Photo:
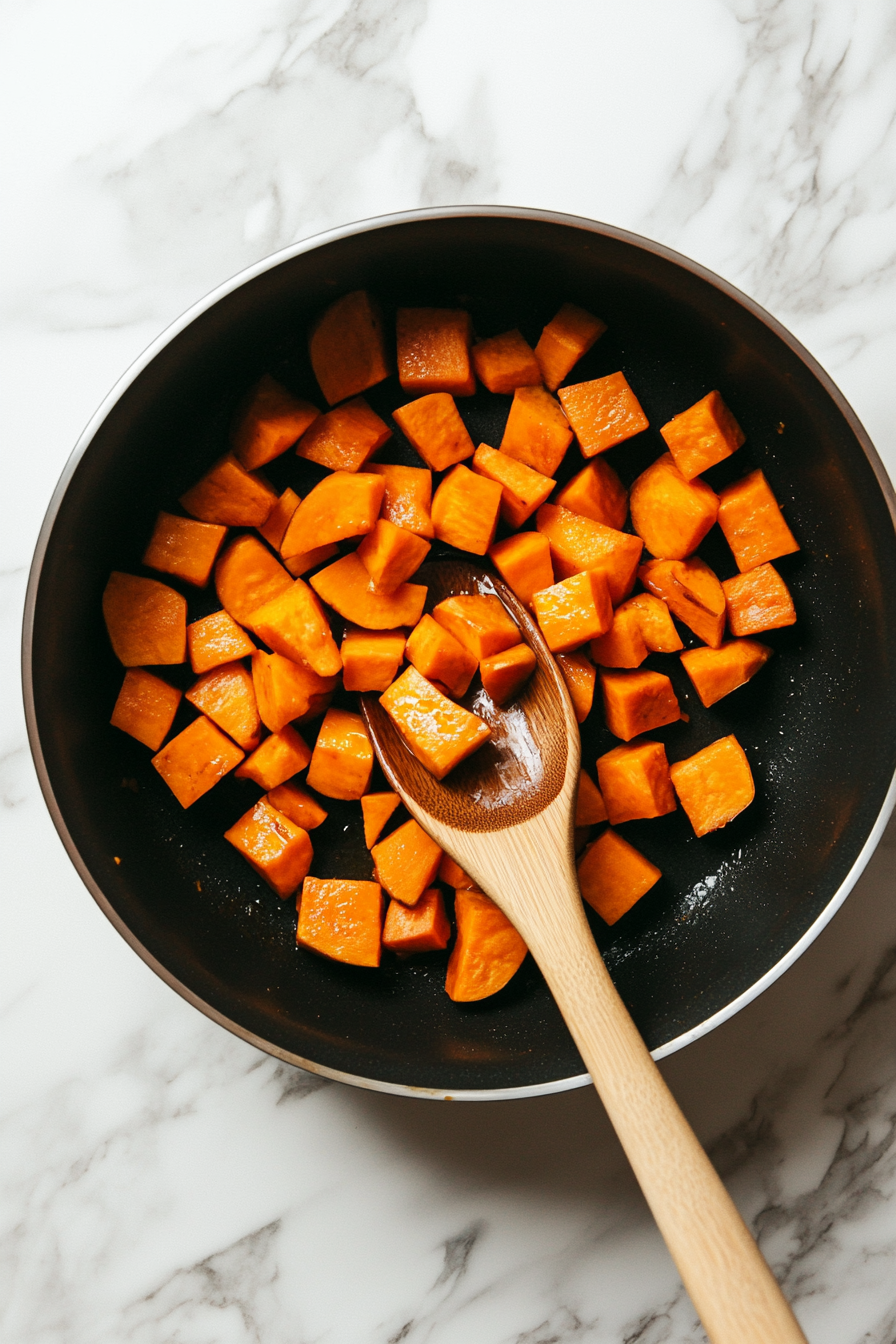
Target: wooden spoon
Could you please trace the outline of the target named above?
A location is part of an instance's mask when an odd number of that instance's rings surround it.
[[[360,697],[368,729],[386,777],[417,821],[503,910],[521,934],[544,975],[586,1065],[712,1344],[806,1344],[804,1334],[745,1224],[661,1076],[605,968],[586,919],[576,877],[572,831],[580,762],[580,736],[566,686],[535,622],[502,581],[472,563],[452,560],[426,564],[418,574],[429,586],[428,609],[446,597],[463,593],[496,593],[509,610],[538,658],[535,672],[519,698],[500,712],[480,690],[468,704],[494,728],[491,740],[440,783],[412,756],[374,694]]]

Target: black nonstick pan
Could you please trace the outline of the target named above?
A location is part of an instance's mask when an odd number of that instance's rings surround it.
[[[840,393],[803,348],[763,310],[711,273],[654,243],[591,221],[500,207],[465,207],[393,216],[343,228],[280,253],[228,282],[167,331],[118,385],[83,434],[49,508],[31,572],[24,635],[24,687],[31,743],[46,799],[68,851],[93,896],[133,948],[176,990],[224,1027],[287,1061],[360,1085],[418,1095],[488,1098],[531,1095],[586,1083],[581,1060],[539,974],[530,960],[502,993],[479,1004],[455,1005],[444,994],[445,953],[367,971],[328,962],[295,948],[295,906],[280,901],[220,837],[258,794],[253,785],[229,777],[185,813],[150,766],[149,751],[107,724],[122,675],[104,632],[99,601],[110,569],[136,572],[158,508],[170,507],[224,448],[233,408],[266,370],[319,404],[305,349],[308,324],[335,296],[360,287],[375,292],[388,316],[399,305],[464,306],[482,337],[518,326],[532,343],[563,301],[573,301],[605,318],[609,329],[573,373],[576,381],[624,370],[652,425],[609,455],[626,484],[665,449],[656,427],[718,387],[748,436],[742,450],[707,474],[714,488],[762,466],[803,549],[776,563],[794,596],[799,623],[762,637],[776,654],[752,683],[704,711],[676,659],[651,660],[670,674],[689,720],[658,733],[674,761],[733,731],[747,751],[757,784],[757,802],[725,829],[697,841],[683,813],[625,825],[624,832],[665,874],[654,890],[610,930],[593,917],[604,959],[650,1048],[661,1057],[702,1034],[753,998],[795,960],[844,900],[877,842],[893,804],[896,761],[896,541],[893,491],[869,439]],[[358,805],[335,803],[315,838],[315,876],[371,876]],[[459,403],[474,440],[498,445],[509,401],[483,393]],[[268,468],[273,484],[305,492],[320,473],[288,452]],[[597,707],[582,729],[585,764],[614,745]],[[736,567],[716,528],[699,552],[725,579]],[[407,399],[393,377],[368,395],[383,416]],[[416,457],[397,432],[379,458],[414,463]],[[213,589],[191,604],[191,619],[217,608]]]

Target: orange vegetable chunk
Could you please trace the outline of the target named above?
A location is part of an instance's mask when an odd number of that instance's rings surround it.
[[[363,392],[384,380],[390,372],[379,307],[365,290],[357,290],[343,296],[329,306],[313,326],[309,340],[309,353],[314,374],[329,406]]]
[[[684,559],[695,551],[715,522],[719,507],[719,498],[707,484],[698,478],[686,481],[676,466],[671,454],[667,452],[643,472],[632,485],[630,500],[633,528],[642,538],[648,551],[657,559]]]
[[[187,626],[187,648],[192,669],[195,674],[206,672],[225,663],[235,661],[254,652],[255,646],[243,630],[226,610],[222,610],[201,619]]]
[[[397,526],[387,520],[379,518],[357,548],[357,555],[369,573],[372,591],[387,595],[392,593],[414,574],[426,558],[431,548],[429,541]]]
[[[152,764],[172,791],[183,808],[189,807],[243,760],[244,752],[205,716],[200,716],[169,742],[152,759]]]
[[[384,491],[384,481],[374,473],[335,471],[318,483],[301,502],[292,517],[281,544],[281,552],[284,557],[308,552],[344,539],[369,533],[377,520]]]
[[[354,551],[311,577],[311,585],[320,598],[347,620],[366,629],[389,630],[415,625],[419,619],[426,601],[427,589],[425,585],[405,583],[388,596],[369,592],[370,575]]]
[[[430,539],[434,536],[431,516],[432,474],[430,470],[394,464],[384,464],[370,463],[368,470],[383,477],[385,484],[384,495],[381,507],[381,516],[396,526]]]
[[[224,833],[224,838],[239,851],[252,867],[283,900],[289,897],[299,886],[307,874],[313,859],[312,843],[305,829],[296,824],[263,798],[258,802]]]
[[[328,544],[321,547],[314,548],[310,551],[297,554],[284,559],[284,564],[290,574],[294,577],[300,577],[312,569],[339,554],[339,547],[335,544]]]
[[[374,753],[363,720],[359,714],[336,708],[329,708],[321,725],[308,771],[307,780],[309,786],[325,796],[345,800],[359,800],[367,790],[374,762]]]
[[[411,665],[379,699],[412,753],[437,779],[442,779],[463,760],[490,738],[491,730],[485,721],[449,700]]]
[[[470,358],[471,319],[467,311],[429,308],[404,308],[398,310],[396,320],[398,374],[401,387],[407,391],[423,393],[445,392],[457,396],[473,395],[475,389],[475,379]]]
[[[500,446],[502,452],[522,462],[547,477],[554,476],[573,437],[573,432],[559,402],[540,385],[516,388]]]
[[[502,499],[502,488],[500,484],[477,475],[462,465],[457,465],[441,482],[434,495],[432,509],[433,526],[437,538],[457,548],[478,555],[485,555],[494,540]]]
[[[727,606],[728,620],[731,633],[736,636],[748,636],[794,624],[797,618],[791,595],[783,579],[771,564],[767,563],[725,581],[721,585]]]
[[[566,303],[543,330],[535,349],[536,358],[541,371],[542,379],[548,389],[556,390],[577,362],[593,345],[606,329],[606,323],[576,305]]]
[[[539,532],[524,532],[493,544],[487,553],[501,576],[522,603],[530,607],[535,592],[551,586],[555,579],[548,540]]]
[[[232,454],[226,454],[204,476],[178,500],[185,511],[203,522],[228,526],[262,527],[277,503],[277,494],[262,475],[247,471]]]
[[[311,753],[301,735],[289,724],[268,736],[261,744],[235,771],[236,777],[253,779],[266,792],[276,788],[305,768],[311,758]]]
[[[111,724],[125,732],[155,752],[159,750],[172,725],[182,696],[181,692],[162,679],[136,666],[127,670],[110,719]]]
[[[534,671],[536,664],[536,658],[530,647],[523,642],[513,647],[483,660],[480,666],[480,673],[483,687],[494,703],[500,705],[515,697]]]
[[[675,811],[677,806],[665,750],[663,743],[648,741],[614,748],[597,759],[597,770],[601,793],[611,825],[617,825],[628,820],[659,817]]]
[[[299,578],[293,581],[289,589],[256,609],[246,623],[271,649],[296,662],[303,662],[321,677],[335,676],[341,669],[341,659],[333,638],[327,618],[314,592]]]
[[[613,610],[605,574],[595,571],[588,571],[572,576],[535,595],[533,601],[536,617],[549,648],[556,653],[568,653],[609,629],[613,620]]]
[[[744,478],[725,487],[720,493],[719,524],[734,555],[739,570],[743,572],[800,549],[784,518],[776,499],[762,471],[756,470]]]
[[[430,615],[424,615],[408,638],[406,650],[408,661],[428,680],[440,683],[455,697],[462,697],[466,692],[478,667],[478,660],[453,634]]]
[[[476,473],[502,486],[501,518],[511,527],[519,528],[548,497],[556,482],[506,454],[481,444],[474,455],[473,468]]]
[[[265,797],[268,802],[297,826],[307,831],[317,828],[326,820],[328,814],[315,798],[295,784],[285,783],[270,790]]]
[[[571,512],[582,515],[611,528],[621,530],[625,523],[628,510],[628,494],[616,472],[603,457],[598,456],[586,464],[556,495],[555,504]]]
[[[725,826],[754,800],[755,788],[747,756],[733,734],[719,739],[687,759],[672,764],[670,770],[672,781],[679,799],[698,837]]]
[[[376,882],[306,877],[298,903],[297,944],[331,959],[358,966],[376,967],[380,965],[383,900],[381,888]]]
[[[392,897],[408,906],[414,906],[436,876],[442,855],[442,849],[412,818],[371,848],[376,878]]]
[[[483,340],[474,345],[471,352],[476,375],[490,392],[501,394],[512,393],[517,387],[537,385],[541,380],[541,372],[534,352],[518,330],[512,330],[500,335]]]
[[[523,939],[501,910],[487,897],[479,891],[461,890],[456,893],[455,906],[457,937],[449,959],[445,988],[450,998],[457,1002],[479,1001],[496,993],[506,985],[522,964],[528,951]]]
[[[740,639],[725,643],[718,650],[702,647],[687,651],[681,655],[681,661],[703,704],[707,708],[751,679],[772,655],[772,649],[752,639]]]
[[[679,720],[681,712],[670,678],[660,673],[639,669],[631,671],[601,671],[600,676],[606,724],[612,733],[626,742],[640,734]]]
[[[577,437],[583,456],[589,458],[605,451],[645,430],[650,424],[623,373],[618,372],[601,378],[561,388],[557,393],[565,414]]]
[[[151,538],[143,557],[142,563],[153,569],[175,576],[198,587],[203,587],[208,583],[214,563],[227,531],[226,527],[183,518],[161,511],[158,516]]]
[[[581,769],[580,774],[574,822],[576,828],[588,827],[607,820],[607,811],[602,794],[587,772]]]
[[[167,585],[155,580],[113,571],[103,592],[102,607],[105,623],[114,652],[124,666],[171,665],[183,663],[186,652],[186,621],[187,603],[183,596]]]
[[[720,647],[724,635],[726,611],[723,587],[710,567],[698,557],[693,556],[685,560],[651,560],[638,570],[640,580],[650,592],[665,601],[669,610],[707,644],[714,648]]]
[[[288,486],[279,497],[277,502],[267,520],[259,529],[261,536],[274,549],[279,551],[289,523],[296,509],[301,501],[297,493]]]
[[[682,476],[689,480],[731,455],[745,441],[745,435],[718,391],[714,390],[661,427],[660,431]]]
[[[596,669],[584,651],[573,653],[556,655],[556,660],[566,683],[572,702],[577,722],[582,723],[589,715],[592,707],[596,682]]]
[[[307,401],[297,398],[269,375],[264,375],[254,389],[233,428],[231,439],[234,455],[247,470],[255,470],[281,455],[297,441],[320,414],[319,409]]]
[[[648,891],[653,887],[662,875],[658,868],[614,830],[607,828],[585,851],[576,868],[583,897],[608,925],[615,924]]]
[[[442,600],[433,610],[433,618],[458,640],[478,662],[511,647],[520,642],[519,629],[499,598],[492,594],[462,594]]]
[[[683,644],[672,619],[668,606],[662,599],[651,593],[640,593],[630,599],[623,605],[638,612],[642,636],[649,651],[662,653],[677,652],[683,648]]]
[[[591,519],[552,504],[545,504],[537,511],[536,527],[549,541],[555,572],[562,579],[586,570],[595,570],[605,574],[614,606],[628,595],[634,583],[643,546],[640,538],[603,525]]]
[[[447,853],[443,853],[438,872],[438,879],[456,890],[478,890],[476,884],[465,872]]]
[[[261,724],[251,675],[241,662],[231,662],[203,674],[186,693],[186,699],[228,734],[247,752],[252,752],[259,743]]]
[[[259,539],[249,535],[243,535],[234,540],[223,553],[218,561],[215,572],[215,580],[217,595],[223,607],[235,621],[245,624],[256,609],[290,589],[294,581],[280,562]]]
[[[313,717],[325,708],[338,681],[338,676],[322,677],[305,665],[298,663],[278,653],[269,653],[259,650],[252,655],[252,675],[260,719],[270,731],[277,733],[290,722]]]
[[[318,417],[302,437],[296,447],[297,455],[333,470],[355,472],[364,467],[370,457],[392,437],[392,430],[373,410],[364,398],[358,396]]]
[[[402,801],[397,793],[389,792],[364,794],[361,800],[366,848],[372,849],[383,829]]]
[[[473,455],[473,442],[450,394],[436,391],[396,409],[392,415],[408,440],[431,469],[441,471]]]
[[[427,888],[414,907],[410,908],[395,900],[390,901],[383,929],[383,947],[401,956],[445,949],[452,930],[445,911],[442,893],[436,888]]]
[[[591,654],[597,664],[603,667],[632,669],[639,667],[648,655],[649,650],[643,635],[640,611],[630,605],[631,599],[615,610],[610,628],[601,636],[591,642]]]
[[[397,675],[405,655],[406,637],[402,630],[382,630],[370,631],[348,625],[340,651],[343,662],[343,683],[346,690],[360,693],[386,690]]]

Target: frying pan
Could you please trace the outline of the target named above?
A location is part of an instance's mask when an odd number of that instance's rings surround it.
[[[563,301],[573,301],[605,318],[609,330],[574,371],[576,381],[624,370],[652,426],[609,454],[626,485],[665,449],[656,427],[717,387],[747,434],[746,446],[707,475],[714,488],[762,466],[803,549],[776,563],[795,597],[798,625],[762,636],[776,655],[752,682],[707,711],[702,708],[676,659],[650,659],[670,675],[689,720],[659,731],[674,761],[733,731],[748,752],[757,785],[757,802],[725,829],[697,841],[682,813],[625,825],[624,834],[663,870],[661,883],[612,929],[594,917],[595,933],[610,972],[654,1055],[667,1055],[732,1015],[792,964],[843,902],[876,845],[893,805],[896,762],[896,540],[893,490],[868,436],[836,387],[798,342],[757,305],[709,271],[653,242],[589,220],[511,208],[461,207],[390,216],[342,228],[287,249],[237,276],[201,302],[158,339],[118,384],[81,437],[50,505],[31,570],[24,629],[24,688],[31,745],[47,804],[72,860],[96,901],[138,954],[185,998],[234,1033],[286,1061],[362,1086],[419,1096],[495,1099],[557,1091],[589,1081],[567,1031],[531,959],[501,993],[479,1004],[454,1005],[443,992],[445,953],[369,970],[331,963],[296,948],[294,904],[280,902],[220,837],[258,795],[253,785],[229,777],[184,813],[151,766],[147,750],[107,724],[122,676],[103,629],[99,599],[111,568],[141,573],[140,558],[158,508],[169,508],[224,448],[234,407],[263,371],[319,403],[305,349],[308,324],[335,296],[360,287],[374,291],[388,317],[397,305],[467,306],[481,337],[518,326],[532,343]],[[370,877],[358,805],[334,802],[314,839],[316,876]],[[475,442],[499,443],[509,400],[481,393],[460,403]],[[322,473],[289,453],[268,468],[273,484],[305,492]],[[582,729],[586,764],[614,744],[596,710]],[[716,528],[700,552],[724,579],[735,569]],[[368,394],[384,416],[405,399],[394,378]],[[380,455],[384,460],[417,462],[398,432]],[[191,620],[217,608],[213,589],[191,601]]]

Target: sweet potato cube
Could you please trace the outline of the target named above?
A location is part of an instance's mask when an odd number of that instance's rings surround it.
[[[536,666],[535,654],[527,644],[521,643],[513,647],[483,660],[479,667],[483,687],[495,705],[501,705],[515,697],[530,677]]]
[[[553,478],[573,437],[573,432],[559,402],[540,385],[516,388],[499,450],[548,477]]]
[[[197,674],[206,672],[225,663],[232,662],[255,652],[255,646],[243,630],[226,611],[222,610],[201,619],[187,626],[187,650],[193,672]]]
[[[304,790],[291,783],[284,783],[272,789],[265,795],[266,801],[296,825],[307,831],[317,828],[326,820],[328,814],[318,801]]]
[[[608,828],[586,850],[578,864],[577,871],[583,897],[608,925],[615,924],[648,891],[652,888],[662,875],[660,870],[616,832]]]
[[[530,607],[534,593],[552,585],[555,579],[548,540],[539,532],[524,532],[493,544],[487,553],[501,576],[522,603]]]
[[[442,893],[436,888],[428,888],[412,908],[394,900],[390,901],[383,929],[383,947],[401,956],[445,949],[452,930],[445,911]]]
[[[237,849],[269,886],[284,900],[293,894],[306,876],[313,860],[313,846],[306,830],[293,822],[265,799],[261,799],[232,826],[224,834],[224,838]]]
[[[720,526],[733,553],[739,570],[743,572],[800,549],[784,518],[776,499],[762,471],[757,469],[744,478],[725,487],[721,492],[718,518]]]
[[[396,677],[405,655],[406,638],[403,630],[381,630],[371,631],[349,626],[346,630],[340,652],[343,662],[343,683],[346,690],[360,693],[385,690]]]
[[[258,538],[244,534],[232,542],[219,558],[215,572],[215,581],[218,598],[224,608],[235,621],[245,625],[253,611],[292,588],[293,579],[284,567]]]
[[[621,530],[625,524],[628,508],[628,494],[616,472],[603,457],[598,456],[586,464],[556,495],[555,504],[571,512],[579,514],[611,528]]]
[[[247,471],[231,453],[222,458],[193,486],[178,500],[186,512],[204,522],[229,526],[262,527],[277,503],[277,494],[262,475]]]
[[[478,890],[477,884],[469,876],[447,853],[443,853],[438,872],[438,879],[456,890]]]
[[[235,771],[236,777],[253,779],[266,792],[276,788],[305,768],[311,759],[311,753],[301,735],[289,724],[266,738],[261,744]]]
[[[142,563],[153,569],[175,576],[198,587],[204,587],[208,583],[214,563],[227,531],[226,527],[176,516],[162,511],[158,516],[151,538],[143,557]]]
[[[674,624],[668,607],[662,599],[651,593],[640,593],[630,599],[623,605],[638,612],[642,636],[649,651],[662,653],[677,652],[683,648],[683,644]]]
[[[628,602],[620,605],[614,613],[611,627],[602,635],[591,642],[591,654],[595,662],[602,667],[633,669],[639,667],[648,655],[648,649],[642,633],[640,615],[637,609],[631,607]]]
[[[714,390],[661,427],[660,431],[682,476],[689,480],[731,455],[744,441],[745,435],[718,391]]]
[[[162,679],[136,666],[127,670],[110,719],[111,724],[125,732],[155,752],[159,750],[172,725],[182,696],[181,692]]]
[[[396,409],[393,413],[394,418],[412,446],[433,470],[442,471],[473,455],[473,442],[450,394],[437,391]]]
[[[388,596],[369,592],[370,576],[355,552],[343,557],[311,577],[311,586],[320,598],[347,620],[365,629],[388,630],[415,625],[419,619],[426,600],[427,586],[405,583]]]
[[[300,553],[284,559],[284,564],[290,574],[294,577],[302,576],[317,566],[331,559],[339,554],[339,547],[335,544],[329,544],[314,548],[310,551]]]
[[[443,695],[411,665],[379,699],[412,753],[437,779],[443,779],[446,775],[490,738],[491,730],[486,722]]]
[[[502,499],[502,488],[500,484],[477,475],[462,465],[457,465],[442,481],[434,495],[432,509],[433,526],[438,539],[457,548],[478,555],[485,555],[494,540]]]
[[[609,629],[613,619],[613,610],[605,577],[601,572],[587,571],[566,579],[534,595],[533,605],[540,628],[551,651],[557,653],[568,653]]]
[[[725,826],[753,801],[755,794],[754,782],[747,757],[734,734],[719,739],[687,759],[672,764],[670,771],[676,793],[698,837]]]
[[[299,578],[293,581],[290,588],[252,612],[246,623],[271,649],[296,662],[303,662],[321,677],[335,676],[341,669],[341,660],[326,616],[314,592]]]
[[[187,604],[185,598],[169,586],[158,581],[113,571],[103,592],[102,607],[105,623],[114,652],[125,667],[182,664],[186,653],[186,622]]]
[[[599,788],[585,771],[581,769],[580,774],[574,821],[575,828],[586,828],[607,820],[607,810]]]
[[[260,719],[271,732],[277,733],[290,722],[312,717],[325,708],[338,681],[338,676],[322,677],[305,665],[298,663],[278,653],[269,653],[259,650],[252,655],[252,675]]]
[[[299,439],[320,414],[318,408],[307,401],[297,398],[269,375],[264,375],[257,385],[234,425],[231,437],[234,455],[248,471],[257,469],[281,455]]]
[[[358,966],[375,967],[380,965],[383,898],[380,886],[377,882],[305,877],[298,904],[297,944],[331,959]]]
[[[430,470],[394,464],[382,464],[370,463],[368,470],[383,477],[385,484],[383,500],[381,506],[381,516],[395,525],[429,539],[435,536],[431,518],[432,474]]]
[[[454,696],[459,698],[465,694],[477,670],[478,660],[453,634],[430,615],[424,615],[408,638],[406,650],[407,659],[427,680],[440,683]]]
[[[266,521],[259,531],[264,540],[273,548],[279,551],[289,523],[296,509],[301,501],[297,493],[288,486],[279,497],[277,503]]]
[[[558,397],[568,420],[574,431],[584,457],[589,458],[603,452],[645,430],[649,423],[635,395],[623,374],[619,372],[558,390]]]
[[[457,1002],[479,1001],[496,993],[506,985],[522,964],[528,951],[523,939],[501,910],[480,891],[457,891],[455,903],[457,937],[449,959],[445,988],[450,998]]]
[[[302,553],[349,538],[369,533],[377,520],[384,491],[384,482],[380,476],[370,473],[335,471],[318,483],[301,502],[292,517],[281,544],[281,552],[284,557]]]
[[[772,649],[752,639],[740,639],[725,643],[718,650],[705,647],[695,648],[682,654],[681,661],[704,706],[708,708],[719,700],[750,680],[772,655]]]
[[[543,330],[535,349],[535,354],[541,373],[541,379],[550,390],[555,391],[577,362],[593,345],[606,329],[606,323],[576,305],[566,303]]]
[[[596,669],[584,651],[573,653],[556,655],[556,661],[561,671],[571,698],[577,723],[583,723],[590,713],[592,708],[596,681]]]
[[[613,604],[617,605],[628,595],[634,583],[643,546],[640,538],[603,525],[589,518],[552,504],[545,504],[537,511],[536,527],[549,541],[555,572],[560,579],[588,570],[596,570],[605,574]]]
[[[639,669],[631,671],[601,671],[600,676],[606,724],[612,733],[626,742],[640,734],[679,720],[681,712],[670,678],[661,673]]]
[[[473,395],[475,388],[475,378],[470,358],[471,319],[467,311],[429,308],[406,308],[397,310],[396,322],[398,377],[403,390],[419,393],[447,393],[457,396]]]
[[[511,527],[519,528],[548,497],[555,485],[554,481],[504,453],[493,449],[485,444],[481,444],[474,455],[473,470],[478,474],[502,486],[501,518]]]
[[[358,556],[370,576],[371,587],[374,592],[389,595],[414,574],[426,558],[431,548],[430,543],[414,533],[396,526],[387,520],[379,518],[356,550]]]
[[[244,752],[205,716],[200,716],[169,742],[152,759],[152,764],[172,791],[183,808],[189,807],[243,760]]]
[[[321,725],[308,771],[307,780],[309,786],[325,796],[345,800],[359,800],[367,790],[374,762],[374,752],[361,715],[330,707]]]
[[[314,374],[328,404],[332,406],[362,392],[384,380],[390,372],[381,317],[378,306],[366,291],[358,290],[342,296],[329,306],[313,326],[309,339],[309,353]]]
[[[695,551],[715,522],[719,509],[719,498],[707,484],[698,478],[687,480],[681,475],[670,453],[665,453],[636,479],[631,489],[630,502],[633,528],[642,538],[648,551],[657,559],[684,559]]]
[[[698,557],[693,556],[685,560],[652,560],[641,566],[638,572],[640,580],[650,592],[665,601],[669,610],[710,647],[719,648],[724,635],[726,611],[723,587],[710,567]]]
[[[520,632],[515,622],[498,597],[492,594],[463,594],[442,600],[433,610],[433,618],[458,640],[478,662],[511,647],[520,642]]]
[[[723,582],[721,586],[727,606],[728,622],[732,634],[736,636],[748,636],[772,629],[788,626],[796,622],[796,613],[789,589],[777,571],[769,562]]]
[[[401,800],[397,793],[388,792],[365,794],[361,799],[366,848],[372,849],[390,818],[400,805]]]
[[[371,848],[376,878],[392,897],[408,906],[414,906],[435,878],[442,855],[442,849],[412,818]]]
[[[363,468],[371,456],[392,437],[392,430],[373,410],[364,398],[359,396],[327,412],[316,419],[299,441],[296,448],[297,455],[335,471],[355,472]]]
[[[628,820],[659,817],[675,811],[677,804],[671,782],[665,748],[662,743],[648,741],[614,748],[597,759],[597,770],[601,793],[611,825],[617,825]]]
[[[260,741],[261,720],[259,716],[252,676],[241,662],[231,662],[203,674],[186,693],[186,699],[237,742],[247,752],[253,751]]]
[[[491,393],[510,394],[518,387],[537,385],[541,380],[541,372],[533,350],[517,330],[512,330],[500,335],[486,339],[474,345],[471,352],[476,375]]]

